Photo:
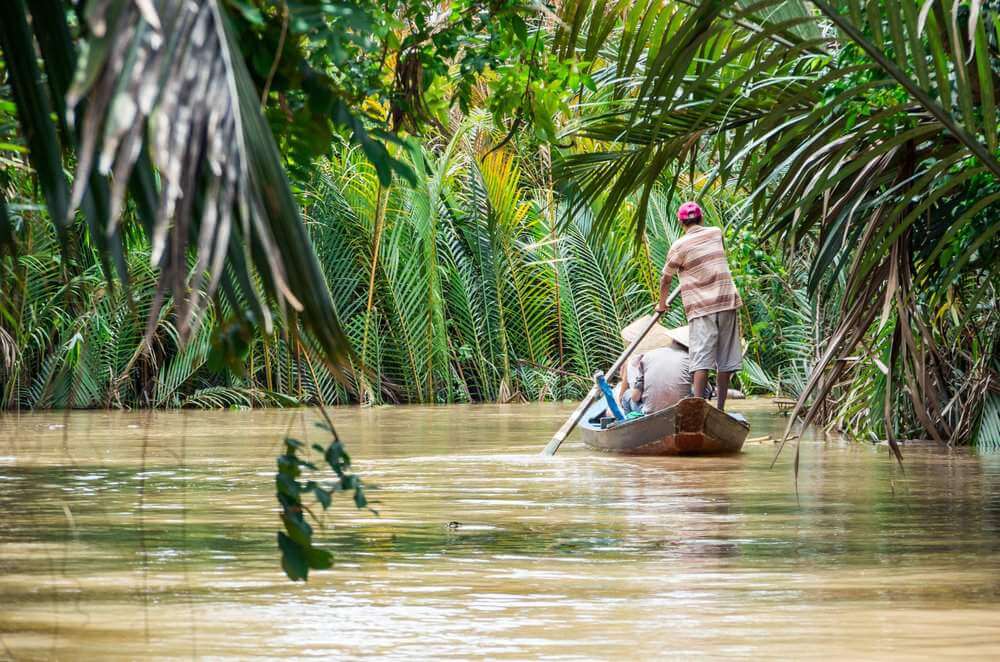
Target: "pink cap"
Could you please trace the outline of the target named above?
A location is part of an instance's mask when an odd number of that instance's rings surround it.
[[[677,213],[678,220],[682,223],[702,218],[702,211],[699,205],[694,202],[685,202],[680,207]]]

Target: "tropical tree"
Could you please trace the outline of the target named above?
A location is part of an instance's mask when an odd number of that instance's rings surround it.
[[[268,335],[274,331],[274,312],[294,315],[306,332],[299,341],[333,365],[346,363],[350,351],[282,166],[304,171],[313,158],[328,151],[338,131],[360,146],[386,187],[394,174],[414,182],[414,171],[392,156],[388,144],[403,144],[403,132],[438,125],[452,104],[466,108],[483,71],[492,70],[497,113],[529,126],[560,100],[551,83],[572,73],[552,67],[541,48],[538,12],[519,0],[499,2],[461,1],[444,8],[424,1],[369,3],[313,1],[276,6],[266,1],[135,2],[121,1],[65,4],[60,0],[15,0],[0,7],[0,52],[23,144],[70,265],[82,241],[91,242],[108,279],[114,273],[128,289],[127,231],[135,217],[152,247],[150,258],[160,280],[146,330],[169,301],[181,340],[193,334],[210,306],[229,310],[228,328],[260,326]],[[0,243],[11,252],[24,229],[0,201]],[[78,210],[89,226],[85,237],[74,229]],[[452,65],[466,74],[456,86],[448,81]],[[71,186],[63,169],[76,171]],[[222,338],[215,344],[227,348],[233,339]],[[281,152],[270,128],[276,126]]]
[[[672,220],[680,202],[657,189],[648,197],[649,222],[641,242],[635,242],[630,223],[639,196],[630,197],[604,237],[591,232],[595,211],[581,208],[561,229],[551,222],[566,210],[550,209],[551,192],[537,185],[537,158],[520,139],[494,150],[505,136],[490,129],[492,122],[483,114],[473,114],[452,131],[452,138],[398,156],[421,175],[416,187],[401,183],[382,189],[375,170],[355,147],[344,146],[319,168],[306,190],[308,225],[350,342],[358,351],[344,391],[324,386],[327,401],[456,402],[579,397],[594,371],[608,367],[619,352],[621,328],[652,309],[659,267],[678,231]],[[759,293],[744,312],[749,343],[747,369],[739,378],[744,390],[771,392],[801,388],[803,363],[813,358],[811,307],[804,297],[804,269],[786,269],[776,256],[762,253],[750,229],[750,217],[732,211],[738,200],[718,196],[711,201],[716,217],[727,218],[727,241],[734,251],[733,270],[742,287]],[[684,323],[679,303],[670,311],[668,322],[678,327]],[[265,361],[258,357],[262,342],[250,352],[258,374]]]

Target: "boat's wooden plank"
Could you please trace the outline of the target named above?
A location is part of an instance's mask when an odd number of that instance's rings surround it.
[[[674,406],[647,416],[622,423],[603,430],[588,425],[582,429],[584,441],[588,446],[603,451],[629,454],[658,455],[739,452],[749,432],[748,427],[701,399],[688,397]]]

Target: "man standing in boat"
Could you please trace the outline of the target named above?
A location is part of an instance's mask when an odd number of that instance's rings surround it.
[[[679,208],[678,217],[685,233],[674,242],[669,251],[660,282],[660,295],[656,311],[664,312],[674,274],[679,275],[682,299],[689,325],[689,356],[694,395],[705,397],[709,370],[717,370],[717,407],[723,411],[732,374],[740,369],[742,360],[739,326],[739,309],[743,303],[735,286],[726,258],[722,229],[714,227],[704,227],[702,209],[695,202],[686,202]]]

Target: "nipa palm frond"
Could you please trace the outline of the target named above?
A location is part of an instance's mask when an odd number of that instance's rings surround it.
[[[222,279],[228,279],[268,332],[271,328],[269,308],[256,293],[251,272],[256,269],[268,297],[297,311],[331,360],[343,359],[348,351],[319,267],[284,174],[274,140],[261,113],[257,95],[218,0],[187,2],[157,0],[146,2],[92,2],[84,11],[90,38],[68,98],[68,114],[79,134],[79,162],[66,217],[93,192],[94,171],[110,177],[110,206],[102,232],[114,239],[127,188],[131,193],[152,242],[152,263],[162,271],[160,303],[170,291],[175,298],[180,335],[186,338]],[[193,269],[186,263],[189,252],[196,256]]]

